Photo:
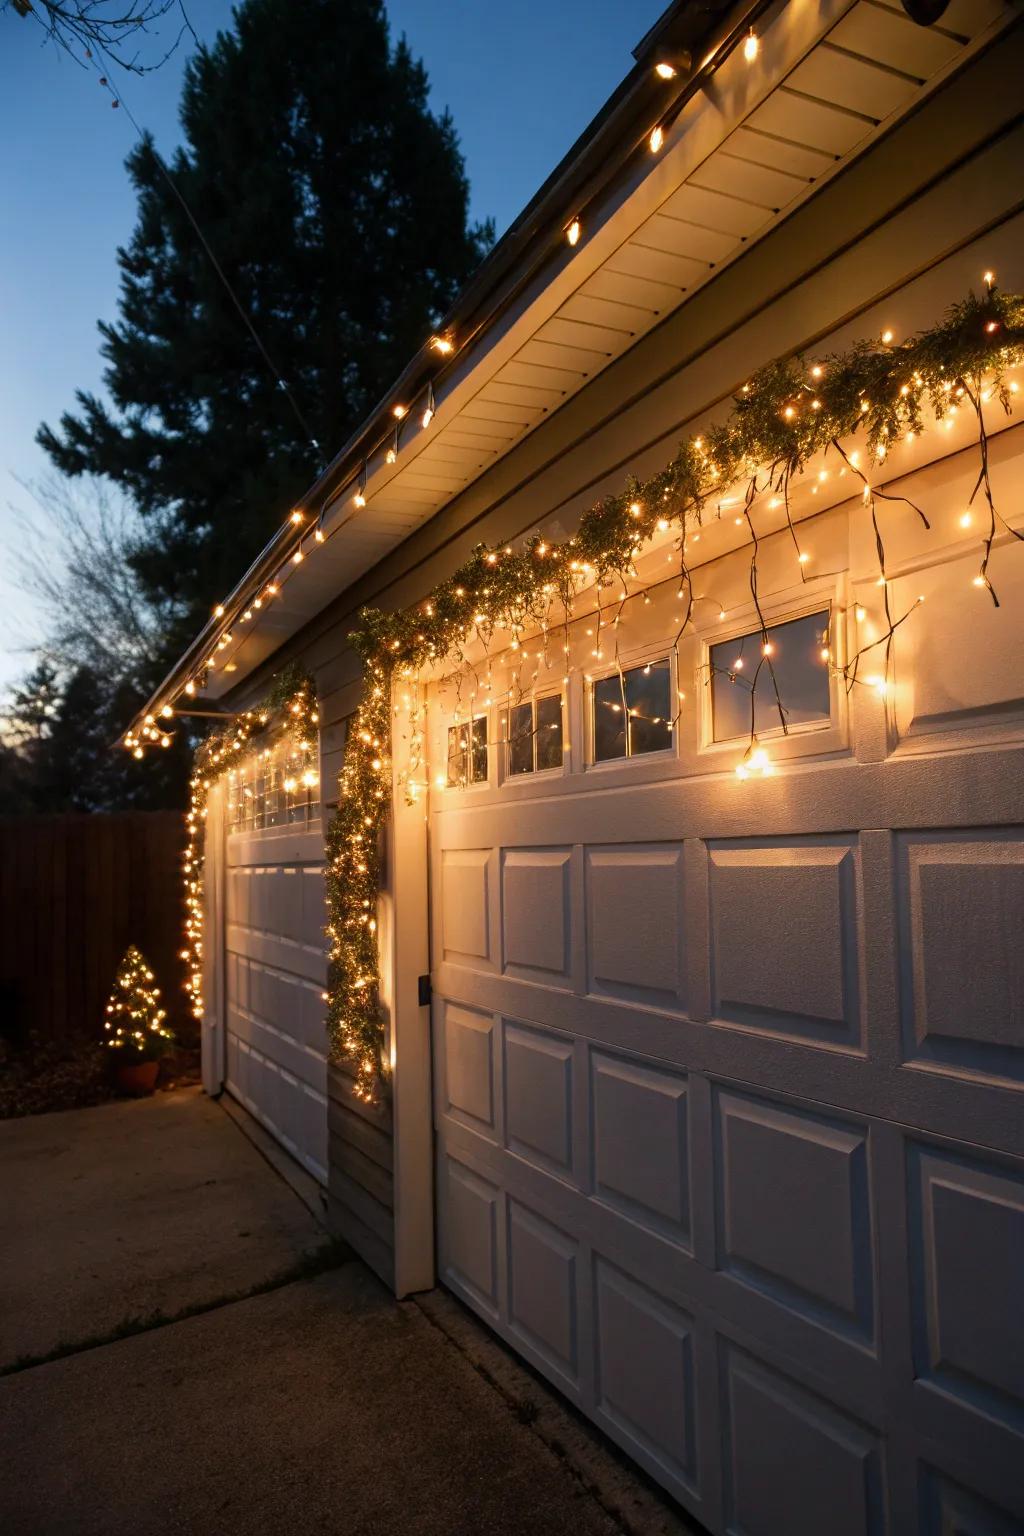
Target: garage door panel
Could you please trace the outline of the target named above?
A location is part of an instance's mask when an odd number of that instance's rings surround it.
[[[896,838],[904,1057],[908,1060],[935,1064],[966,1075],[983,1075],[1024,1083],[1024,865],[1024,839],[1017,828],[967,833],[905,833]]]
[[[714,1020],[704,1021],[653,1009],[639,1009],[616,1001],[543,988],[505,976],[469,972],[462,967],[441,963],[432,974],[437,996],[472,997],[474,1005],[543,1028],[563,1031],[611,1050],[634,1051],[642,1030],[643,1059],[670,1068],[696,1068],[740,1081],[753,1090],[777,1091],[860,1114],[900,1120],[924,1132],[976,1141],[1024,1158],[1024,1102],[1020,1088],[936,1070],[930,1063],[895,1066],[882,1055],[876,1060],[844,1047],[825,1049],[821,1044]]]
[[[441,1199],[442,1213],[440,1264],[444,1278],[496,1320],[499,1314],[499,1264],[498,1243],[500,1190],[457,1157],[449,1156],[444,1159]]]
[[[505,1019],[502,1023],[505,1145],[517,1155],[560,1177],[577,1180],[574,1048],[570,1039]]]
[[[877,1433],[731,1343],[723,1340],[721,1354],[727,1530],[741,1536],[822,1536],[885,1536],[882,1450]]]
[[[675,844],[629,847],[588,847],[585,851],[587,915],[587,966],[588,990],[593,993],[656,1006],[686,1008],[683,906],[683,845]]]
[[[327,969],[326,955],[322,949],[304,945],[274,933],[240,926],[229,919],[226,928],[226,942],[230,952],[246,960],[263,963],[323,988],[326,981]]]
[[[502,850],[502,966],[507,973],[555,986],[572,986],[571,848]]]
[[[596,1416],[641,1462],[671,1486],[683,1485],[692,1498],[701,1496],[701,1480],[698,1468],[698,1390],[694,1319],[690,1313],[675,1306],[602,1257],[594,1257],[596,1391]]]
[[[495,1023],[492,1015],[447,1001],[444,1005],[444,1041],[440,1088],[443,1098],[443,1113],[469,1125],[476,1131],[493,1139],[497,1137],[495,1071]]]
[[[495,886],[494,867],[496,859],[492,850],[487,848],[445,849],[441,856],[440,875],[441,944],[444,957],[478,968],[494,969],[497,948],[493,942]]]
[[[867,1126],[793,1108],[758,1097],[719,1089],[713,1094],[716,1191],[716,1246],[718,1268],[810,1321],[873,1349],[875,1336],[875,1247],[869,1178]]]
[[[1021,1523],[1008,1508],[1001,1508],[927,1464],[922,1464],[920,1480],[920,1519],[918,1529],[921,1536],[947,1536],[951,1532],[958,1536],[1019,1536]]]
[[[224,937],[226,952],[227,1088],[320,1183],[327,1179],[327,1071],[323,992],[327,971],[324,930],[323,839],[318,824],[300,830],[239,833],[227,838],[228,877]]]
[[[999,1423],[1019,1438],[1020,1454],[1024,1454],[1024,1210],[1024,1175],[1001,1165],[965,1157],[952,1151],[910,1140],[907,1147],[910,1247],[912,1258],[912,1326],[915,1378],[978,1418]]]
[[[775,1031],[830,1045],[859,1047],[862,1033],[859,1007],[858,856],[855,838],[821,841],[789,837],[772,843],[762,840],[709,844],[711,901],[712,1007],[717,1017],[752,1028]]]
[[[691,1209],[688,1082],[685,1077],[599,1051],[591,1051],[591,1107],[593,1186],[595,1198],[689,1249],[691,1245]]]
[[[580,1271],[580,1245],[577,1240],[516,1199],[506,1199],[506,1229],[508,1327],[533,1357],[538,1357],[573,1396],[579,1387]]]

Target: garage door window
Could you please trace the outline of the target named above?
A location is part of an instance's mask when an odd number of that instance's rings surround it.
[[[752,731],[759,737],[781,730],[775,684],[785,709],[788,727],[807,726],[830,721],[829,610],[824,610],[769,627],[767,632],[771,670],[765,657],[761,629],[710,646],[713,740],[720,742],[748,736]]]
[[[230,831],[252,831],[308,823],[319,813],[319,775],[316,769],[318,750],[310,751],[308,742],[301,745],[291,737],[246,758],[228,775],[228,826]]]
[[[552,694],[511,706],[507,715],[507,775],[513,777],[561,768],[563,759],[563,702],[560,694]]]
[[[597,680],[593,686],[593,761],[601,762],[627,758],[668,750],[674,744],[671,699],[671,668],[669,658],[664,658]]]
[[[470,722],[453,725],[448,730],[447,787],[457,787],[486,782],[488,777],[487,732],[487,718],[479,715]]]

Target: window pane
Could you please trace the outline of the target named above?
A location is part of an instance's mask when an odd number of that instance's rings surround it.
[[[629,715],[629,750],[631,756],[665,750],[672,745],[671,673],[669,661],[665,659],[626,672],[626,696]]]
[[[471,779],[474,783],[486,781],[488,776],[487,741],[487,717],[480,717],[473,720],[472,733],[472,750]]]
[[[536,701],[536,764],[538,771],[560,767],[563,759],[562,697],[559,693],[542,697]]]
[[[510,707],[508,714],[509,730],[508,763],[509,776],[532,772],[534,767],[533,740],[533,708],[529,702]]]
[[[466,762],[468,739],[467,727],[459,725],[448,727],[448,748],[447,783],[450,788],[466,784]]]
[[[625,718],[619,674],[596,681],[593,691],[594,721],[594,761],[603,761],[626,757]]]
[[[756,674],[753,729],[758,736],[781,728],[772,677],[767,662],[757,672],[762,656],[760,630],[743,637],[713,645],[710,649],[714,740],[721,741],[748,735],[751,729],[751,688]],[[787,721],[789,726],[830,718],[830,691],[828,666],[820,654],[827,641],[830,611],[826,610],[768,628],[773,649],[771,659]]]

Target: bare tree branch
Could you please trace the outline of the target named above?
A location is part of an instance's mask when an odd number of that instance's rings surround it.
[[[12,507],[15,530],[8,558],[19,586],[34,601],[45,637],[45,655],[61,672],[69,673],[84,665],[102,677],[119,680],[143,675],[159,654],[161,637],[176,613],[153,606],[142,594],[130,562],[141,528],[139,517],[123,494],[99,478],[71,481],[53,473],[36,482],[22,483],[36,505],[29,514]]]
[[[34,20],[43,30],[46,37],[82,65],[97,53],[130,73],[141,75],[159,68],[176,49],[186,31],[196,40],[196,35],[184,6],[184,0],[0,0],[0,9],[12,11],[19,18]],[[148,63],[138,51],[130,51],[152,27],[171,12],[181,13],[182,25],[173,43],[159,58]]]

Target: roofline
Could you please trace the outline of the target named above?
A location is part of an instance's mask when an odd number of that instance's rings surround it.
[[[398,378],[294,506],[305,515],[297,527],[286,521],[263,549],[134,718],[129,732],[183,687],[227,631],[308,534],[310,516],[318,521],[394,429],[393,405],[407,402],[443,377],[496,322],[544,265],[566,255],[562,232],[645,151],[647,138],[655,122],[668,126],[748,32],[756,18],[778,2],[774,0],[675,0],[634,49],[635,65],[464,286],[434,334],[456,333],[458,340],[454,356],[439,369],[431,338],[426,340]],[[654,73],[659,58],[672,62],[678,74],[668,83]],[[698,44],[704,50],[698,63],[693,61]]]

